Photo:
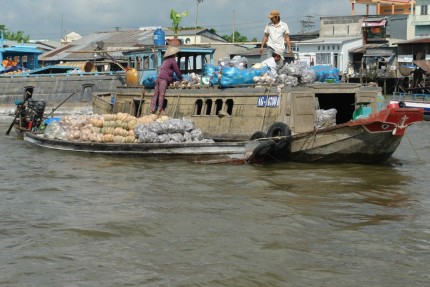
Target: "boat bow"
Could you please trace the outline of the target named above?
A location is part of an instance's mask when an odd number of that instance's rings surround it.
[[[348,126],[354,126],[361,125],[365,127],[368,131],[372,133],[383,132],[392,132],[393,135],[399,136],[403,136],[408,126],[415,122],[423,121],[424,112],[424,108],[388,108],[369,116],[370,117],[358,119],[350,122]]]

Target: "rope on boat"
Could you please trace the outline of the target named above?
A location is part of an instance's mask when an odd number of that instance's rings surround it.
[[[318,132],[318,128],[314,127],[315,128],[314,131],[309,134],[311,136],[306,137],[305,141],[299,151],[301,152],[291,161],[293,162],[303,155],[303,154],[309,146],[315,142],[317,133]],[[320,108],[318,98],[315,97],[315,101],[314,102],[315,106],[315,110],[319,110]]]
[[[266,94],[266,102],[263,116],[261,126],[261,130],[263,130],[265,120],[266,116],[267,108],[268,103],[267,102],[269,97],[269,93],[271,89],[272,85],[272,84],[271,82],[267,88],[266,86],[265,96]]]
[[[173,118],[175,118],[178,106],[180,95],[181,97],[182,91],[183,90],[182,88],[179,92],[177,97],[176,98],[176,103],[174,107],[174,109],[171,116]]]
[[[318,131],[318,129],[315,129],[311,134],[310,132],[310,136],[306,137],[304,142],[302,146],[299,151],[301,152],[293,159],[290,161],[292,162],[296,161],[299,157],[301,157],[310,145],[314,143],[316,139],[316,135]]]
[[[407,135],[407,131],[405,131],[405,134],[411,146],[419,160],[419,161],[422,165],[424,162],[420,156],[419,155],[415,147],[408,134]]]

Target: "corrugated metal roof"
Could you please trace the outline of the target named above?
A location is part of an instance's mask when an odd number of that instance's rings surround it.
[[[377,5],[378,1],[379,2],[382,4],[410,4],[412,0],[359,0],[353,1],[355,0],[350,0],[350,2],[355,2],[358,4],[366,4]]]
[[[387,19],[385,18],[387,17],[369,17],[364,19],[363,18],[363,22],[379,22]]]
[[[330,37],[318,37],[318,38],[302,41],[297,43],[297,45],[306,44],[341,44],[347,42],[362,39],[359,37],[344,37],[340,38]]]
[[[61,60],[66,61],[76,61],[94,59],[95,43],[99,42],[103,42],[103,47],[98,47],[105,51],[110,50],[109,54],[114,57],[122,57],[122,53],[116,53],[116,47],[126,48],[127,47],[131,49],[136,46],[148,44],[148,45],[152,44],[152,37],[153,31],[132,30],[130,31],[97,32],[86,36],[81,39],[71,42],[73,43],[48,53],[43,54],[40,59],[44,61],[57,61]]]
[[[43,61],[83,61],[94,60],[95,46],[96,43],[103,44],[102,47],[97,47],[102,51],[97,57],[103,57],[103,51],[107,52],[111,56],[116,59],[124,59],[123,51],[127,50],[131,50],[137,47],[140,47],[153,45],[153,29],[140,29],[138,30],[102,32],[95,32],[75,41],[68,45],[43,54],[39,59]],[[196,32],[195,30],[185,30],[179,31],[179,35],[194,35]],[[207,29],[197,29],[197,35],[202,35],[208,31]],[[170,30],[164,30],[165,32],[166,38],[173,36],[173,32]],[[219,35],[214,34],[214,39]],[[206,33],[204,36],[207,37]]]
[[[400,42],[396,43],[397,45],[402,44],[425,44],[430,43],[430,38],[416,38],[418,39],[414,39]]]
[[[385,44],[367,44],[367,45],[354,48],[349,50],[349,53],[356,54],[364,54],[367,56],[391,56],[394,52],[395,54],[395,48],[393,47],[389,47]]]

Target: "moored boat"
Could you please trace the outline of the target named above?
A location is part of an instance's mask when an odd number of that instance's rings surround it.
[[[204,138],[214,139],[217,143],[258,141],[268,146],[259,146],[270,154],[261,159],[265,161],[327,162],[344,163],[376,163],[385,161],[395,152],[408,126],[423,119],[424,108],[410,108],[386,107],[384,98],[379,87],[348,83],[324,83],[318,82],[296,86],[291,86],[273,81],[269,84],[253,84],[237,85],[233,87],[217,86],[211,81],[207,82],[203,81],[195,84],[177,82],[168,89],[163,104],[164,114],[170,118],[191,120],[203,133]],[[119,87],[110,93],[93,94],[92,103],[94,113],[103,115],[125,113],[137,117],[150,114],[150,107],[153,91],[146,85],[155,80],[157,68],[161,61],[148,61],[152,65],[149,70],[138,71],[140,78],[137,85],[130,87]],[[185,71],[196,73],[203,70],[205,59],[209,58],[212,63],[212,50],[185,48],[178,55],[178,62],[193,63],[191,66],[185,65]],[[144,60],[152,50],[143,49],[143,52],[135,51],[133,57]],[[157,49],[157,60],[161,58],[163,48]],[[117,145],[119,150],[129,147]],[[221,76],[220,83],[226,83]]]
[[[55,150],[139,157],[154,157],[164,159],[171,159],[178,158],[190,160],[195,162],[214,163],[263,163],[276,145],[275,139],[259,139],[243,141],[216,141],[203,137],[201,130],[196,128],[191,121],[183,119],[173,119],[166,116],[148,115],[137,118],[125,113],[117,114],[93,115],[65,115],[61,117],[48,118],[37,125],[19,130],[25,141],[36,146]],[[23,112],[25,114],[30,114],[28,106]]]
[[[14,102],[21,100],[21,91],[26,87],[31,86],[39,99],[44,99],[49,105],[54,106],[59,103],[71,93],[83,94],[84,90],[90,88],[98,92],[112,91],[116,86],[127,84],[126,70],[118,70],[117,65],[112,64],[112,68],[106,71],[98,71],[91,62],[83,62],[81,66],[75,66],[71,64],[67,66],[62,64],[56,65],[50,65],[41,67],[38,58],[43,52],[35,46],[29,45],[19,45],[5,46],[3,37],[1,35],[0,40],[0,113],[8,114]],[[87,105],[88,98],[77,96],[70,100],[75,107]]]
[[[401,93],[395,93],[390,100],[390,104],[404,107],[413,108],[420,108],[424,109],[424,115],[423,119],[429,122],[430,118],[430,94],[423,94]]]
[[[400,143],[406,129],[410,124],[423,120],[423,108],[391,108],[387,109],[380,95],[380,89],[376,87],[362,86],[358,84],[312,84],[305,87],[285,87],[280,91],[273,86],[220,89],[213,88],[181,89],[168,89],[165,100],[165,113],[171,117],[191,119],[204,133],[205,137],[221,140],[245,140],[264,137],[278,137],[276,147],[272,150],[271,159],[283,161],[309,162],[376,163],[385,161],[393,154]],[[149,113],[149,106],[152,95],[147,89],[144,96],[140,95],[143,89],[120,89],[114,94],[115,104],[111,105],[111,95],[94,95],[94,110],[104,114],[110,110],[132,113]],[[327,119],[320,119],[319,111],[335,110],[334,115]]]
[[[148,157],[160,159],[184,159],[200,163],[235,163],[239,164],[250,163],[262,163],[275,145],[274,140],[258,140],[238,142],[215,142],[193,143],[100,143],[51,139],[44,137],[43,133],[24,132],[24,141],[32,145],[49,149],[100,154],[140,157]]]

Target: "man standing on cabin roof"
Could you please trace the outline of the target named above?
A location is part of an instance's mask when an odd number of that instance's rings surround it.
[[[267,24],[264,30],[264,33],[260,49],[260,54],[262,55],[265,44],[267,43],[267,58],[271,57],[275,49],[276,50],[281,50],[279,49],[285,50],[285,46],[287,45],[289,54],[292,54],[292,52],[289,34],[289,29],[287,24],[281,21],[280,14],[278,10],[272,10],[268,16],[271,22]]]
[[[151,113],[155,114],[157,111],[157,102],[158,104],[158,112],[160,115],[163,111],[164,98],[166,91],[168,85],[174,81],[173,74],[174,72],[179,79],[182,80],[182,75],[179,69],[176,61],[175,56],[180,50],[179,48],[173,46],[169,46],[163,57],[165,58],[161,66],[160,71],[157,77],[153,97],[151,101]]]
[[[283,54],[284,50],[279,49],[274,51],[271,57],[263,61],[261,64],[269,67],[272,74],[275,77],[275,79],[278,74],[278,68],[282,63],[281,59],[284,60],[284,58]]]

